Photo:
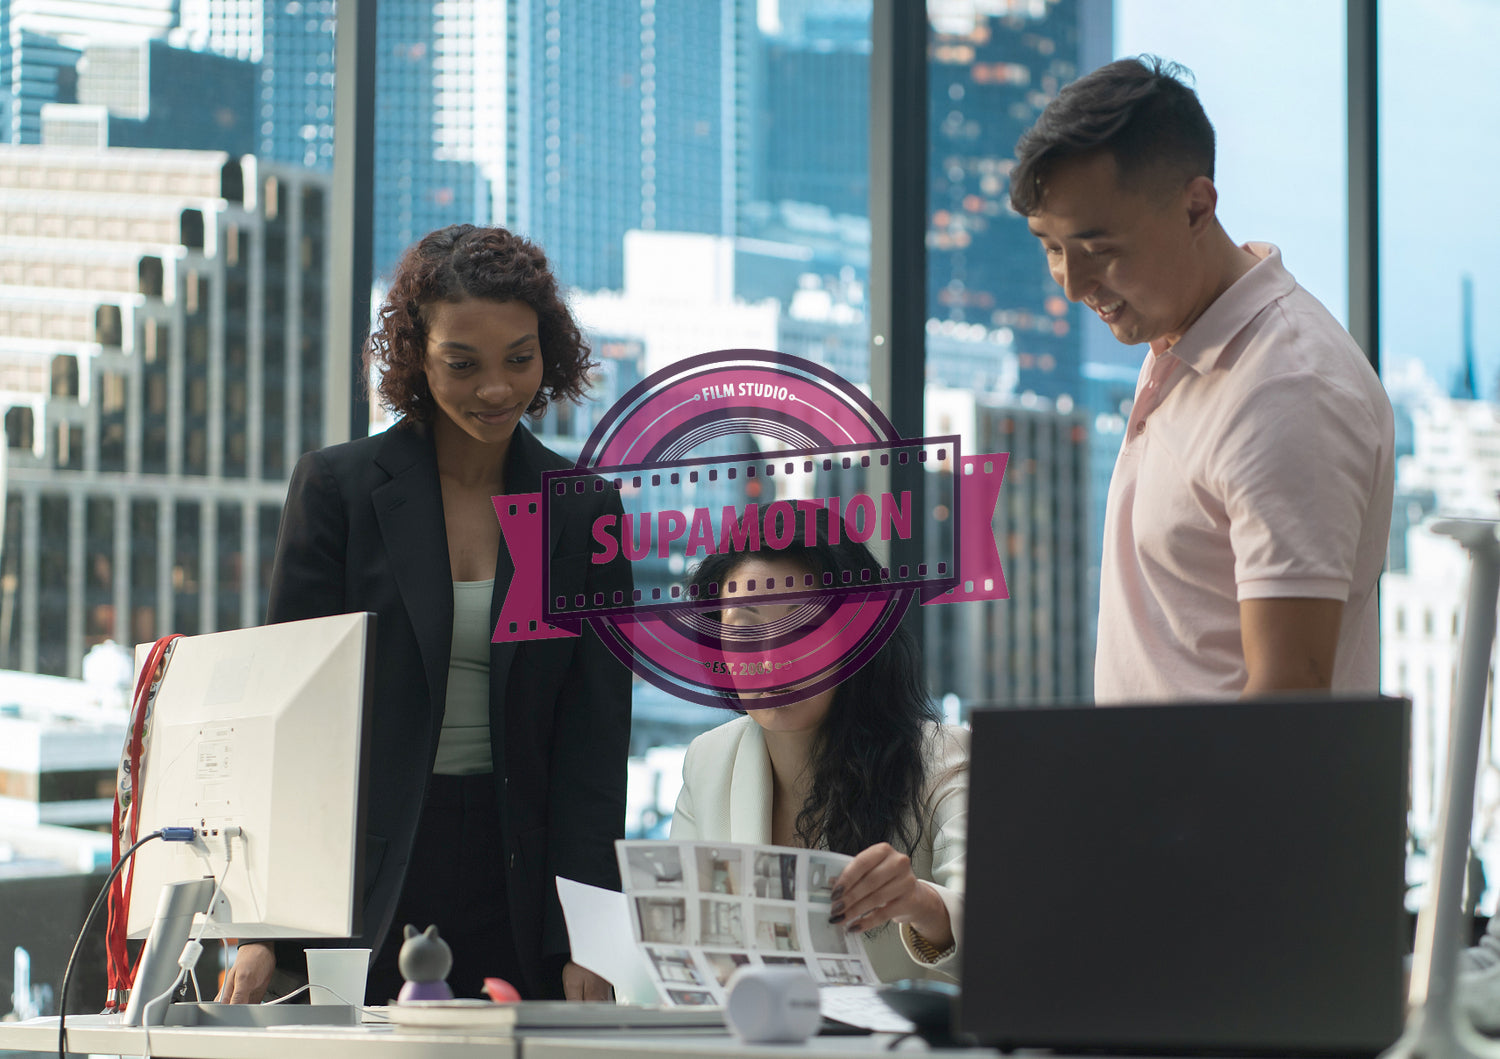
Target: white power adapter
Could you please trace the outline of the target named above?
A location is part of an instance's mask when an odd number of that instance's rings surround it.
[[[818,985],[806,970],[794,967],[746,967],[739,968],[730,980],[726,995],[725,1020],[732,1032],[747,1043],[802,1043],[814,1035],[822,1024]]]

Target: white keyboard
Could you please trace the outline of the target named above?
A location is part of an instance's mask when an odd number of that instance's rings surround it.
[[[877,1032],[908,1033],[915,1031],[910,1021],[892,1010],[876,992],[876,986],[850,986],[824,986],[820,991],[820,1006],[823,1017]]]

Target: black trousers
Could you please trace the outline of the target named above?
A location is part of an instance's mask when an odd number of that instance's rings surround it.
[[[501,977],[525,994],[526,988],[514,940],[506,894],[499,811],[493,774],[465,776],[431,775],[410,863],[390,933],[374,959],[368,976],[367,1003],[383,1004],[396,998],[403,983],[397,962],[407,923],[422,931],[434,923],[453,953],[453,966],[447,980],[455,997],[481,997],[484,977]]]

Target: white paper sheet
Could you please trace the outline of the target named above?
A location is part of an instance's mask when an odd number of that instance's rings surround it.
[[[613,983],[618,1002],[655,1005],[664,1002],[652,978],[647,960],[633,937],[626,895],[559,877],[556,883],[569,934],[573,961]]]

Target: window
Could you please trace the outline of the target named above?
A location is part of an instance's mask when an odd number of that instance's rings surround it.
[[[0,200],[30,203],[4,213],[17,253],[6,255],[0,339],[6,353],[4,542],[0,542],[0,665],[77,680],[88,648],[105,639],[132,642],[169,630],[191,634],[240,625],[264,606],[250,561],[258,542],[248,513],[279,506],[293,456],[328,440],[320,412],[328,389],[328,190],[331,184],[332,0],[264,4],[154,5],[154,28],[121,5],[87,4],[64,19],[68,46],[57,43],[58,20],[46,5],[3,4],[6,39],[29,42],[15,84],[26,83],[4,137],[29,146],[0,172]],[[49,880],[24,894],[0,878],[0,905],[20,910],[6,921],[47,923],[54,936],[22,939],[0,925],[0,952],[24,947],[31,957],[32,993],[15,998],[18,1011],[54,1014],[56,995],[83,885]],[[57,124],[77,141],[81,120],[109,101],[108,130],[92,121],[88,152],[52,139],[36,108],[44,101],[68,119]],[[121,68],[121,39],[151,35],[151,71]],[[75,998],[103,992],[92,965],[76,985]],[[0,672],[4,703],[13,703],[17,685]],[[34,858],[12,831],[17,861]],[[312,121],[318,142],[303,143],[300,129]]]
[[[929,0],[928,380],[963,391],[975,421],[974,451],[1012,453],[995,523],[1012,598],[967,606],[1000,612],[991,624],[1000,640],[976,641],[934,673],[937,694],[953,693],[965,702],[1030,702],[1087,698],[1090,694],[1105,497],[1145,348],[1121,346],[1093,315],[1068,302],[1048,274],[1041,249],[1007,201],[1015,142],[1064,85],[1113,58],[1151,52],[1187,66],[1217,135],[1218,216],[1233,239],[1276,243],[1291,271],[1338,316],[1346,312],[1344,19],[1340,3],[1300,5],[1294,35],[1260,3],[1217,4],[1211,25],[1171,0],[1127,0],[996,5],[966,0]],[[936,608],[928,640],[960,638],[969,618]],[[1017,653],[1018,665],[988,668],[990,650]],[[1297,158],[1296,166],[1266,165],[1266,159]],[[1286,102],[1268,103],[1280,86]]]
[[[457,10],[430,23],[395,25],[381,47],[400,58],[376,94],[414,109],[432,105],[435,57],[447,54],[452,65],[439,74],[474,92],[444,91],[436,103],[435,132],[448,160],[426,159],[378,137],[375,192],[377,215],[391,218],[388,232],[376,232],[376,271],[385,276],[401,248],[431,228],[480,216],[492,218],[542,245],[600,362],[589,401],[573,409],[552,408],[534,429],[546,444],[563,454],[576,453],[610,406],[653,370],[687,355],[725,347],[772,348],[810,358],[856,383],[868,382],[869,142],[870,3],[820,2],[801,4],[628,5],[517,5],[504,10],[505,23]],[[684,744],[725,717],[714,708],[690,706],[638,681],[635,690],[630,834],[660,834],[673,808]],[[477,110],[461,118],[498,70],[508,77],[512,109]],[[637,570],[637,585],[664,584],[685,569],[684,556],[673,554],[658,571]],[[448,38],[473,41],[461,51],[446,51]]]
[[[1431,531],[1437,516],[1464,512],[1492,516],[1500,512],[1500,458],[1495,451],[1500,318],[1493,312],[1500,283],[1500,250],[1492,236],[1500,227],[1500,208],[1483,175],[1500,162],[1500,117],[1492,107],[1435,107],[1423,93],[1424,71],[1444,70],[1444,98],[1456,100],[1500,98],[1500,74],[1486,59],[1486,43],[1500,35],[1500,7],[1457,0],[1384,0],[1378,5],[1380,296],[1380,366],[1396,414],[1398,459],[1391,553],[1404,561],[1390,564],[1382,581],[1382,604],[1423,608],[1423,638],[1399,635],[1382,640],[1382,661],[1386,690],[1411,694],[1415,717],[1429,717],[1428,750],[1413,755],[1413,833],[1421,848],[1430,846],[1445,780],[1446,749],[1469,564],[1458,544]],[[1480,782],[1473,841],[1492,886],[1480,903],[1481,913],[1494,911],[1500,874],[1500,792],[1493,783]],[[1433,176],[1419,156],[1439,144],[1447,156],[1441,180],[1443,208],[1434,213],[1418,189],[1432,185]],[[1491,739],[1480,765],[1481,776],[1496,766]],[[1399,675],[1409,667],[1427,676],[1411,688]],[[1494,732],[1493,712],[1484,723]]]

